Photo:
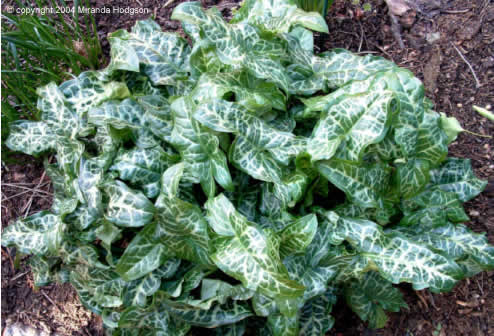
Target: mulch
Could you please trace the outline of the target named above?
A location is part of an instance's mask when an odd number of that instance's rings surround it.
[[[315,42],[319,52],[334,48],[345,48],[355,52],[372,53],[385,57],[410,70],[425,83],[428,97],[434,101],[436,110],[458,118],[464,129],[486,135],[494,135],[494,124],[473,111],[472,105],[487,106],[494,103],[494,2],[487,0],[432,1],[416,0],[418,11],[411,10],[399,18],[402,29],[401,35],[406,48],[400,49],[393,35],[391,24],[384,0],[370,0],[372,10],[367,12],[351,1],[337,0],[327,18],[330,34],[316,34]],[[336,323],[329,335],[433,335],[437,336],[456,335],[494,335],[494,272],[485,272],[458,284],[451,293],[433,294],[426,290],[416,292],[408,285],[399,285],[410,308],[397,313],[391,313],[386,329],[370,330],[340,301],[333,309]],[[2,330],[7,320],[16,321],[60,335],[103,335],[101,320],[83,308],[71,286],[55,284],[35,290],[25,257],[19,269],[13,269],[15,250],[2,247]],[[48,177],[43,175],[42,163],[20,154],[16,165],[2,165],[2,228],[17,217],[49,208],[51,204],[51,188]],[[450,148],[450,155],[470,158],[477,176],[490,181],[485,191],[479,196],[464,205],[472,220],[467,225],[477,232],[486,232],[490,243],[494,244],[494,139],[462,133]],[[169,31],[180,31],[180,23],[170,20],[171,11],[180,1],[139,0],[133,1],[115,1],[91,0],[94,6],[149,8],[149,14],[128,14],[96,15],[97,26],[105,54],[110,53],[106,34],[121,28],[129,29],[137,20],[153,16],[163,29]],[[238,1],[202,1],[205,6],[218,5],[225,16],[231,16],[231,10],[238,6]],[[480,83],[479,88],[470,67]]]

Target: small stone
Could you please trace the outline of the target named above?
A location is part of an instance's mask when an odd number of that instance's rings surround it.
[[[426,35],[426,39],[429,44],[432,44],[441,38],[440,32],[435,32],[431,33],[427,33]]]
[[[477,217],[481,215],[480,214],[478,211],[474,210],[470,210],[469,214],[473,217]]]
[[[2,334],[4,336],[49,336],[49,334],[43,331],[35,329],[29,326],[24,325],[18,322],[11,324],[8,323],[10,321],[7,321],[7,326],[5,328]]]

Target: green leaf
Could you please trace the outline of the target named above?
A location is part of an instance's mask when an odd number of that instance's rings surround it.
[[[71,106],[80,118],[91,108],[100,104],[105,100],[116,99],[123,99],[129,97],[130,93],[125,83],[114,81],[106,82],[102,72],[94,71],[87,71],[81,73],[77,78],[64,82],[59,86],[59,90],[63,93],[65,99]]]
[[[51,128],[45,122],[36,122],[19,120],[9,124],[10,132],[6,142],[7,147],[14,151],[19,151],[31,155],[37,155],[48,150],[55,148],[56,144],[56,137]]]
[[[208,254],[209,250],[209,239],[207,229],[207,223],[201,212],[200,208],[195,205],[178,198],[178,193],[179,183],[183,173],[184,168],[184,164],[180,163],[171,167],[165,171],[161,180],[162,186],[162,191],[155,204],[156,209],[160,243],[165,245],[169,249],[175,253],[178,257],[203,264],[211,264]]]
[[[200,182],[203,189],[208,196],[213,196],[215,191],[214,179],[227,190],[232,188],[230,173],[226,161],[226,157],[219,147],[219,140],[216,136],[204,128],[196,121],[191,117],[196,106],[188,96],[174,101],[172,105],[172,110],[174,121],[174,126],[171,137],[171,141],[180,153],[182,158],[186,165],[185,169],[194,182]]]
[[[486,270],[494,268],[494,247],[489,245],[485,235],[475,233],[462,224],[446,223],[448,224],[431,229],[416,226],[398,229],[400,232],[412,238],[417,241],[430,247],[446,255],[454,260],[464,260],[468,258],[478,264],[481,268]]]
[[[235,210],[229,200],[223,194],[205,203],[208,210],[208,221],[217,234],[223,235],[211,241],[213,252],[210,259],[224,272],[241,281],[248,289],[257,290],[271,297],[285,298],[297,297],[303,294],[304,287],[289,278],[286,270],[281,263],[277,249],[278,243],[273,234],[267,233],[258,228],[255,224],[249,222]],[[213,211],[218,208],[228,209],[223,216]]]
[[[225,306],[217,305],[207,310],[196,308],[185,303],[175,302],[167,299],[163,307],[173,316],[178,319],[191,325],[209,328],[215,328],[219,326],[231,324],[235,323],[253,315],[249,308],[244,304],[240,304],[235,302],[229,303]]]
[[[317,219],[315,215],[309,214],[296,220],[294,223],[290,224],[280,232],[280,252],[282,256],[298,253],[303,253],[312,241],[317,231]]]
[[[187,63],[190,52],[187,42],[176,34],[162,32],[159,26],[154,22],[150,20],[138,21],[132,29],[131,33],[121,30],[115,32],[110,35],[109,39],[111,46],[111,51],[112,61],[109,67],[113,70],[126,70],[139,72],[139,64],[143,66],[143,71],[150,79],[154,85],[174,85],[176,81],[186,78]]]
[[[348,198],[356,204],[365,208],[369,207],[374,208],[381,206],[383,197],[389,182],[389,170],[386,166],[378,164],[372,165],[367,165],[359,164],[347,161],[333,159],[328,161],[322,161],[315,164],[319,172],[333,184],[345,192]]]
[[[445,113],[440,113],[441,117],[440,118],[441,127],[445,133],[448,139],[447,143],[450,144],[455,141],[459,133],[463,132],[464,130],[459,122],[456,118],[452,117],[447,117]]]
[[[109,221],[119,226],[126,227],[137,227],[144,226],[152,220],[155,212],[155,209],[153,205],[141,192],[135,191],[126,186],[123,182],[117,181],[109,182],[104,185],[104,190],[109,199],[109,201],[105,218]]]
[[[454,222],[464,222],[469,220],[469,218],[465,212],[460,201],[458,199],[454,193],[449,192],[445,192],[439,189],[434,190],[426,190],[414,197],[403,202],[404,211],[404,215],[399,224],[404,226],[417,225],[429,228],[446,224],[448,220]]]
[[[332,290],[330,288],[327,292],[320,296],[307,302],[302,308],[300,320],[300,330],[299,335],[304,336],[319,336],[324,335],[331,329],[334,324],[335,320],[330,314],[333,306],[336,302],[336,298]]]
[[[56,253],[62,241],[65,226],[60,217],[47,211],[41,211],[27,218],[19,219],[5,228],[2,234],[2,246],[15,246],[22,253],[40,255],[44,255],[50,253]]]
[[[77,115],[68,105],[63,94],[53,82],[45,86],[38,88],[37,93],[40,97],[37,105],[38,109],[42,111],[42,120],[54,130],[57,134],[69,137],[74,138],[79,130],[79,118]]]
[[[297,7],[294,2],[286,0],[263,0],[259,1],[247,1],[245,5],[234,15],[233,22],[244,21],[257,26],[261,29],[273,33],[289,32],[292,26],[298,25],[313,30],[325,33],[328,33],[328,28],[324,19],[320,14],[313,12],[306,12]]]
[[[155,221],[144,227],[134,238],[126,249],[124,253],[117,263],[115,271],[126,281],[131,281],[142,277],[150,272],[154,271],[164,263],[168,256],[173,254],[159,241],[159,228]]]
[[[418,159],[412,159],[404,163],[396,163],[396,171],[394,176],[398,190],[400,194],[403,198],[409,198],[415,195],[424,189],[430,178],[429,173],[429,165],[427,161]]]
[[[431,179],[430,183],[436,188],[449,192],[455,193],[462,202],[468,201],[480,194],[487,184],[487,181],[479,180],[474,174],[469,159],[450,158],[439,168],[431,171]]]
[[[77,291],[81,303],[88,309],[97,314],[101,315],[104,308],[111,308],[118,307],[122,305],[121,295],[124,287],[124,281],[115,272],[95,268],[91,269],[82,266],[78,266],[70,273],[70,280]]]
[[[377,328],[382,328],[386,325],[387,319],[385,311],[397,312],[402,308],[407,308],[408,306],[403,299],[400,291],[392,286],[392,284],[384,279],[375,272],[368,272],[361,281],[353,281],[345,288],[345,298],[351,309],[358,314],[361,319],[369,322],[369,327],[374,329]]]
[[[410,282],[416,290],[427,288],[434,292],[450,290],[463,275],[459,266],[452,260],[392,230],[384,232],[377,224],[367,220],[339,217],[335,212],[328,212],[325,217],[332,225],[334,230],[330,238],[333,243],[339,244],[344,240],[348,241],[355,249],[373,263],[381,276],[393,283]]]
[[[289,133],[276,130],[260,119],[250,113],[240,105],[222,100],[213,100],[198,107],[194,114],[194,118],[207,127],[216,131],[232,133],[238,135],[230,150],[230,157],[237,167],[255,178],[268,182],[281,182],[281,165],[287,165],[289,160],[305,150],[306,140]]]
[[[314,161],[329,159],[333,156],[341,145],[341,152],[338,156],[344,159],[355,161],[360,161],[363,151],[369,145],[380,141],[386,133],[392,109],[393,98],[392,93],[388,91],[380,92],[371,92],[369,94],[363,95],[341,97],[329,106],[327,111],[322,115],[320,120],[315,127],[308,145],[308,151]]]

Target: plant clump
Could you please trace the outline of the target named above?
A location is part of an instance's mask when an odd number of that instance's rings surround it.
[[[11,125],[10,148],[34,155],[54,151],[56,163],[46,162],[46,170],[54,186],[53,208],[15,222],[4,230],[2,244],[33,255],[29,260],[38,287],[52,281],[71,282],[85,307],[102,316],[105,327],[112,335],[185,335],[193,328],[214,328],[219,335],[241,335],[247,330],[264,335],[324,335],[335,323],[330,313],[338,297],[373,328],[384,327],[387,311],[396,312],[407,306],[395,284],[409,282],[415,290],[449,291],[462,279],[494,267],[494,249],[482,234],[473,233],[463,223],[469,220],[461,204],[480,194],[486,183],[476,178],[468,160],[447,157],[449,138],[431,102],[424,95],[424,85],[411,73],[380,57],[356,55],[340,49],[314,55],[312,31],[328,32],[321,15],[302,11],[289,0],[247,0],[228,24],[215,7],[205,10],[196,1],[177,5],[171,18],[180,20],[193,46],[176,34],[165,33],[151,20],[137,22],[131,31],[120,30],[110,34],[111,64],[102,71],[89,71],[58,86],[53,83],[38,89],[42,122],[20,121]]]

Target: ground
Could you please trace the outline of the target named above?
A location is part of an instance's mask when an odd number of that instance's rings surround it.
[[[438,0],[432,1],[414,0],[418,6],[399,17],[404,48],[400,48],[394,36],[386,6],[383,0],[370,1],[373,10],[365,12],[350,1],[336,1],[327,18],[330,33],[316,35],[316,45],[319,51],[335,48],[346,48],[363,54],[371,53],[385,57],[412,71],[425,82],[428,97],[436,103],[436,110],[457,118],[466,130],[485,135],[494,135],[494,123],[473,112],[472,105],[487,106],[494,102],[494,2],[487,0]],[[386,329],[371,331],[342,303],[337,304],[333,313],[337,321],[329,335],[494,335],[494,272],[485,272],[457,285],[451,293],[433,294],[427,290],[416,292],[406,285],[400,287],[410,308],[391,315]],[[53,285],[34,290],[26,259],[22,260],[20,268],[14,270],[15,251],[2,247],[2,330],[6,320],[16,321],[62,335],[103,335],[100,319],[83,309],[70,285]],[[39,162],[24,156],[19,156],[17,165],[2,166],[2,228],[17,217],[49,207],[51,186]],[[491,182],[482,194],[464,206],[472,219],[467,225],[477,232],[486,232],[490,243],[494,244],[494,139],[462,133],[450,148],[450,155],[470,158],[476,175]],[[148,8],[165,31],[179,30],[179,23],[170,20],[171,11],[180,1],[141,0],[133,2],[124,1],[125,6]],[[97,15],[96,20],[103,47],[107,55],[109,49],[106,34],[121,28],[129,28],[138,20],[151,15]],[[235,2],[207,0],[205,6],[218,5],[226,16],[231,15],[231,9],[239,5]],[[104,6],[107,1],[97,0],[92,3],[98,7]]]

